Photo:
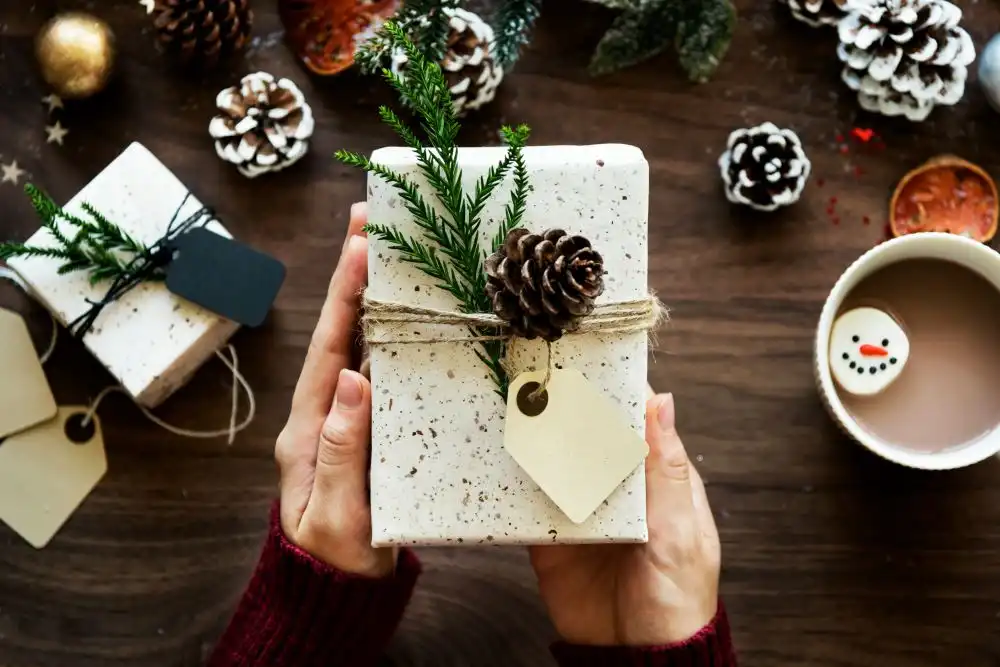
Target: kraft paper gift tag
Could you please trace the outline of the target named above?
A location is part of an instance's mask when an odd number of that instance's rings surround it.
[[[10,437],[0,443],[0,518],[34,547],[41,548],[47,544],[102,478],[108,468],[100,424],[95,414],[87,426],[81,425],[87,408],[80,406],[62,406],[55,419]]]
[[[23,317],[12,311],[0,308],[0,367],[3,371],[3,380],[0,384],[0,439],[49,420],[56,416],[57,406]]]
[[[649,450],[643,438],[627,422],[621,408],[616,405],[578,371],[570,369],[553,369],[545,389],[533,398],[546,374],[543,370],[523,373],[512,381],[509,388],[504,435],[504,447],[521,467],[575,524],[583,523],[644,460]]]

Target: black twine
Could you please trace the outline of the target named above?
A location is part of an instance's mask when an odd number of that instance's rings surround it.
[[[143,282],[164,279],[166,275],[165,269],[173,259],[175,249],[172,242],[180,235],[196,227],[200,227],[216,219],[214,212],[209,208],[203,206],[187,218],[177,222],[181,211],[191,196],[190,191],[185,196],[173,215],[163,236],[141,254],[135,256],[124,268],[123,272],[115,279],[103,298],[98,301],[84,299],[91,307],[67,325],[71,335],[80,340],[92,329],[95,322],[105,307],[114,302]]]

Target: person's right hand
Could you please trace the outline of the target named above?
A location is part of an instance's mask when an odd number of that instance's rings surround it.
[[[687,640],[710,622],[717,612],[721,546],[702,480],[689,460],[675,427],[674,401],[671,394],[652,397],[646,405],[646,438],[651,450],[646,460],[648,543],[631,545],[556,545],[532,547],[530,553],[542,596],[556,629],[565,641],[575,644],[601,645],[658,646]]]
[[[351,361],[362,292],[367,280],[367,240],[363,231],[367,217],[364,203],[352,207],[348,234],[308,350],[302,371],[294,393],[288,422],[277,439],[275,454],[281,474],[280,524],[288,540],[318,559],[342,571],[374,578],[392,573],[397,555],[392,549],[374,549],[371,545],[371,515],[367,488],[371,419],[371,383]]]

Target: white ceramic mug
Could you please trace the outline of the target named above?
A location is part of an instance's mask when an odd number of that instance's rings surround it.
[[[937,452],[921,452],[900,447],[875,436],[861,427],[845,408],[837,391],[830,367],[829,351],[832,326],[845,298],[862,279],[891,264],[907,259],[935,259],[946,260],[973,270],[1000,291],[1000,254],[979,242],[951,234],[926,232],[912,234],[890,240],[869,250],[847,268],[835,284],[825,302],[817,329],[814,354],[816,378],[820,395],[830,415],[852,438],[879,456],[899,464],[918,469],[933,470],[955,469],[982,461],[1000,452],[1000,426],[967,445]]]

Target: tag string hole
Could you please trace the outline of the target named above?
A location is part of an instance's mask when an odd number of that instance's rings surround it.
[[[85,413],[76,413],[68,417],[64,425],[64,433],[69,440],[79,445],[83,445],[89,443],[96,433],[96,426],[94,421]]]
[[[543,389],[539,392],[541,385],[536,382],[527,382],[519,389],[516,400],[517,407],[525,416],[532,417],[540,415],[546,409],[548,401],[548,395],[547,391]]]

